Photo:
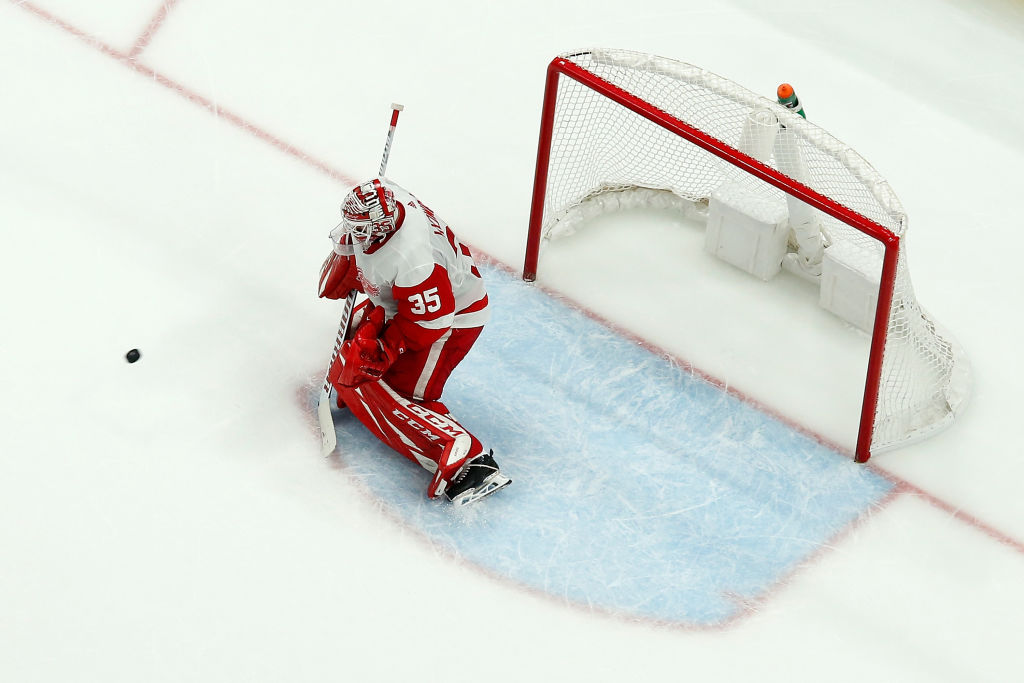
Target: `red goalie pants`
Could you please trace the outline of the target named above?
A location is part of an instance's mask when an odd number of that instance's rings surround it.
[[[463,359],[481,334],[483,327],[453,328],[428,348],[417,351],[408,351],[402,354],[383,376],[384,381],[399,394],[417,401],[436,401],[440,399],[446,382],[455,368]]]

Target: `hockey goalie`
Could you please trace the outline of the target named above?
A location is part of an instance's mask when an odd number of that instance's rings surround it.
[[[346,338],[328,372],[328,380],[337,393],[337,406],[348,410],[382,442],[432,473],[427,495],[433,498],[443,495],[457,505],[466,505],[493,493],[512,482],[499,469],[491,450],[485,450],[480,440],[461,425],[440,400],[450,374],[475,343],[490,315],[485,285],[468,248],[460,243],[450,227],[416,197],[390,180],[375,178],[352,189],[344,199],[341,222],[331,233],[333,249],[320,270],[319,297],[343,300],[354,290],[366,294],[366,300],[354,310]]]

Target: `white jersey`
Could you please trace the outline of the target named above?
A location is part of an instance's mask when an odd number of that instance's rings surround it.
[[[484,325],[490,317],[485,286],[468,248],[461,244],[449,227],[411,193],[390,181],[386,181],[387,187],[393,191],[399,208],[399,227],[381,243],[367,247],[357,243],[354,254],[360,282],[373,304],[383,307],[389,321],[398,316],[426,330],[479,327]]]

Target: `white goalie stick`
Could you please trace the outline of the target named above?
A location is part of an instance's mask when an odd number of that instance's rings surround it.
[[[346,299],[333,350],[318,402],[317,412],[321,436],[321,452],[324,457],[329,456],[337,446],[337,438],[333,416],[331,409],[331,395],[333,391],[329,377],[331,368],[339,355],[349,327],[358,291],[352,290]],[[403,105],[392,103],[391,108],[391,119],[378,176],[383,177],[385,173],[399,113],[404,109]]]

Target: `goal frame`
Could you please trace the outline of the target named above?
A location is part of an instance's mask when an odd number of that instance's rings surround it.
[[[859,463],[867,462],[871,456],[871,445],[881,382],[882,366],[899,256],[900,236],[876,222],[797,181],[594,74],[564,57],[557,57],[549,63],[546,76],[532,200],[523,274],[523,279],[529,282],[536,280],[542,234],[542,225],[559,84],[561,77],[570,78],[736,167],[875,239],[883,248],[880,283],[872,331],[865,385],[854,460]]]

